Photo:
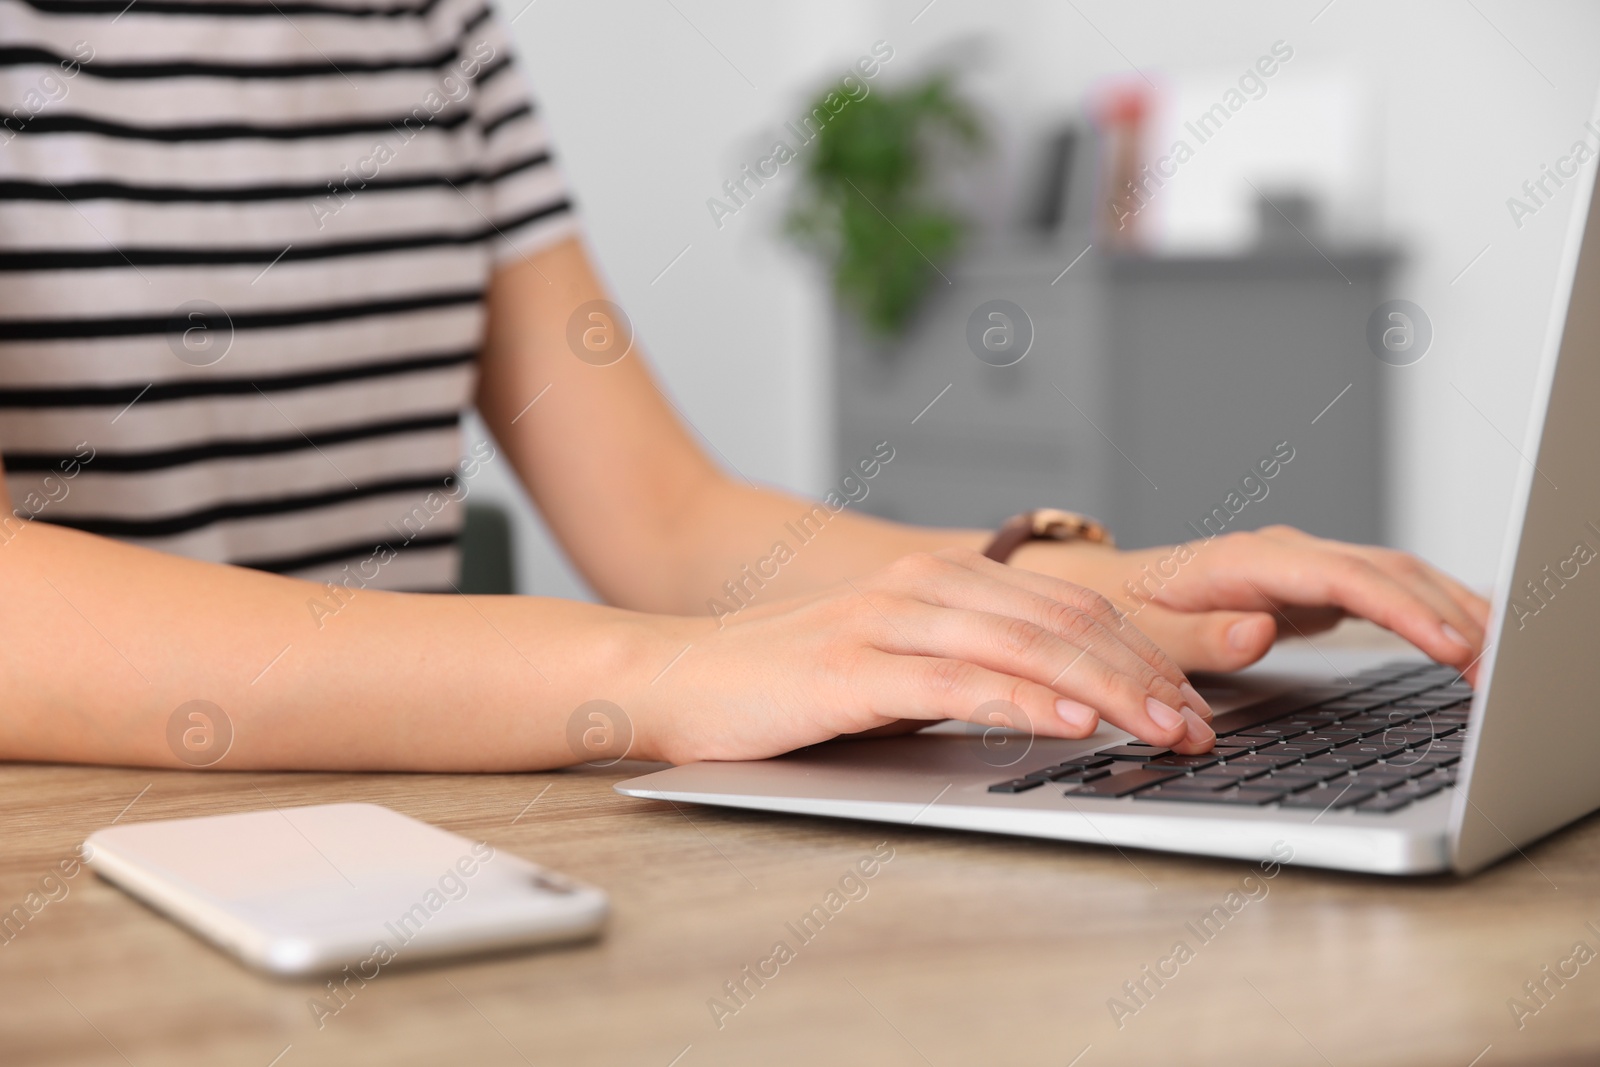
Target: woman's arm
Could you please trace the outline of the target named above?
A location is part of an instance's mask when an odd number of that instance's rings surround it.
[[[489,770],[570,763],[559,709],[576,707],[607,674],[620,678],[663,637],[626,611],[559,601],[356,592],[158,553],[36,521],[14,528],[0,551],[0,687],[5,694],[0,759],[184,766],[169,742],[168,723],[180,706],[199,699],[220,707],[233,736],[230,752],[216,765],[225,769],[274,768]]]
[[[1153,742],[1192,751],[1210,745],[1209,710],[1171,662],[1135,630],[1117,634],[1110,604],[1080,588],[961,553],[913,556],[819,595],[753,610],[731,624],[538,598],[426,595],[346,590],[158,553],[35,521],[0,523],[0,759],[239,769],[529,770],[627,754],[648,759],[756,758],[910,719],[958,719],[1023,727],[1045,736],[1087,737],[1103,716]],[[607,701],[614,744],[593,740],[587,712],[593,701]]]
[[[990,535],[984,531],[923,528],[878,520],[848,508],[832,514],[813,503],[724,476],[690,437],[660,393],[637,347],[619,362],[599,367],[580,359],[569,344],[568,323],[579,307],[606,297],[576,239],[499,272],[490,288],[490,320],[478,405],[567,552],[607,602],[643,610],[718,617],[809,593],[874,570],[910,553],[980,547]],[[1185,669],[1233,670],[1260,659],[1281,633],[1322,630],[1345,615],[1363,616],[1394,630],[1443,663],[1469,670],[1481,648],[1488,604],[1460,584],[1405,553],[1328,541],[1282,528],[1139,552],[1118,552],[1085,545],[1032,544],[1013,559],[1018,566],[1085,585],[1106,596]],[[821,530],[802,542],[795,529],[807,514]]]

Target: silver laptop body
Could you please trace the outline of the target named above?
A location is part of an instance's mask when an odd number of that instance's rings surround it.
[[[646,798],[1017,835],[1391,874],[1471,873],[1600,808],[1600,221],[1594,196],[1595,164],[1588,164],[1576,194],[1504,551],[1458,785],[1390,814],[1075,797],[1057,784],[1009,795],[988,792],[995,782],[1129,739],[1109,726],[1084,742],[1004,737],[954,722],[897,739],[831,742],[770,760],[687,764],[621,782],[618,792]],[[1326,684],[1394,655],[1364,657],[1281,648],[1260,665],[1207,692],[1219,714],[1291,687]]]

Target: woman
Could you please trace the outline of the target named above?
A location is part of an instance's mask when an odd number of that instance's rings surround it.
[[[1305,631],[1357,614],[1391,628],[1440,661],[1470,671],[1483,641],[1485,602],[1412,556],[1274,529],[1164,550],[1124,553],[1082,538],[995,545],[992,531],[919,529],[841,511],[733,613],[705,611],[807,504],[726,478],[684,432],[636,352],[627,352],[584,251],[542,126],[511,63],[508,36],[482,0],[139,0],[0,0],[4,143],[0,156],[0,435],[13,514],[0,525],[0,673],[6,692],[0,758],[240,768],[537,770],[589,757],[567,726],[591,699],[617,704],[631,723],[631,755],[673,761],[764,757],[835,736],[951,718],[984,721],[1008,705],[1044,736],[1086,737],[1102,718],[1154,743],[1197,752],[1211,745],[1210,711],[1182,672],[1237,669],[1265,654],[1283,622]],[[453,593],[460,497],[487,462],[509,462],[604,606],[535,598],[473,598]],[[475,402],[500,446],[460,461],[459,413]],[[1157,562],[1166,569],[1152,600],[1110,601]]]

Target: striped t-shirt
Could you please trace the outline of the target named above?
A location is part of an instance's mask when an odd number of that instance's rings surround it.
[[[191,557],[311,578],[379,588],[446,591],[455,578],[465,479],[459,417],[471,400],[490,271],[571,234],[574,220],[545,133],[514,62],[506,28],[482,0],[0,0],[0,444],[14,513]]]

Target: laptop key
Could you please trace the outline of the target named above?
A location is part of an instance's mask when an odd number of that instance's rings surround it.
[[[1338,687],[1310,687],[1301,690],[1272,697],[1252,705],[1219,714],[1212,724],[1219,737],[1248,732],[1260,724],[1275,722],[1300,711],[1306,711],[1319,704],[1342,694],[1343,690]]]
[[[1370,707],[1392,703],[1408,698],[1427,689],[1427,686],[1418,684],[1392,684],[1374,687],[1361,694],[1360,698]]]
[[[1308,744],[1326,744],[1333,746],[1360,739],[1361,733],[1355,730],[1346,730],[1335,728],[1328,728],[1295,738],[1293,743]]]
[[[1006,793],[1011,794],[1023,792],[1043,785],[1044,781],[1040,779],[1019,778],[994,784],[988,787],[988,793]]]
[[[1339,789],[1324,786],[1313,789],[1304,790],[1286,795],[1279,803],[1283,808],[1322,811],[1329,809],[1332,803],[1339,794]]]
[[[1185,772],[1179,769],[1169,769],[1142,767],[1131,771],[1113,775],[1068,789],[1065,794],[1068,798],[1077,797],[1115,798],[1127,796],[1165,781],[1184,776]]]
[[[1443,738],[1458,733],[1463,727],[1462,723],[1440,721],[1431,716],[1416,718],[1404,725],[1403,729],[1405,733],[1424,735],[1429,735]]]
[[[1142,762],[1153,758],[1170,754],[1170,749],[1153,747],[1134,744],[1128,744],[1100,750],[1095,754],[1102,758],[1121,761],[1137,761]]]
[[[1418,778],[1436,769],[1435,765],[1427,763],[1415,758],[1418,754],[1413,752],[1406,752],[1386,762],[1381,766],[1392,772],[1402,773],[1408,778]]]
[[[1389,722],[1389,728],[1380,735],[1384,737],[1394,737],[1403,734],[1427,734],[1432,733],[1432,728],[1426,718],[1414,718],[1409,715],[1403,715]]]
[[[1353,807],[1367,800],[1376,795],[1378,790],[1354,784],[1348,787],[1341,786],[1342,797],[1336,792],[1336,797],[1330,805],[1333,810],[1341,810]]]
[[[1366,704],[1352,697],[1345,697],[1318,705],[1314,709],[1317,713],[1326,714],[1338,714],[1358,712],[1366,710]]]
[[[1179,779],[1133,794],[1135,800],[1185,800],[1207,802],[1219,791],[1194,784],[1191,779]]]
[[[1196,770],[1216,765],[1220,762],[1221,757],[1214,753],[1191,755],[1171,753],[1149,761],[1148,766]]]
[[[1332,743],[1309,741],[1303,736],[1286,742],[1271,750],[1274,754],[1286,754],[1291,753],[1299,755],[1303,758],[1309,758],[1329,752],[1335,747]]]
[[[1460,695],[1435,688],[1418,693],[1402,702],[1407,706],[1425,708],[1433,710],[1454,706],[1460,702]]]
[[[1293,726],[1303,726],[1308,729],[1312,729],[1330,724],[1336,720],[1336,715],[1313,711],[1292,716],[1281,721],[1280,725]]]
[[[1021,776],[1025,780],[1050,781],[1057,780],[1057,776],[1078,777],[1095,773],[1110,773],[1108,769],[1101,770],[1079,766],[1054,765]]]
[[[1227,767],[1217,767],[1196,773],[1188,780],[1198,786],[1214,790],[1219,790],[1242,784],[1251,779],[1265,776],[1270,773],[1270,768],[1242,768],[1230,771]]]
[[[1045,780],[1056,783],[1079,783],[1096,780],[1111,775],[1111,768],[1079,768],[1065,767],[1042,773],[1046,774]]]
[[[1251,806],[1260,806],[1277,801],[1283,795],[1282,790],[1246,787],[1218,792],[1205,791],[1173,786],[1164,786],[1136,794],[1134,799],[1144,801],[1167,801],[1191,803],[1232,804]]]
[[[1323,802],[1317,807],[1345,807],[1370,797],[1378,791],[1375,787],[1365,785],[1359,782],[1353,777],[1347,777],[1325,782],[1319,789],[1304,791],[1296,795],[1300,797],[1321,797]]]
[[[1384,759],[1405,751],[1405,746],[1377,743],[1375,739],[1369,739],[1363,742],[1348,744],[1336,748],[1333,753],[1354,756],[1370,756],[1376,759]]]
[[[1376,791],[1386,791],[1400,787],[1408,780],[1403,774],[1387,775],[1380,774],[1376,775],[1363,771],[1354,776],[1355,788]]]
[[[1390,813],[1413,804],[1415,798],[1403,795],[1382,794],[1355,805],[1355,810],[1368,813]]]
[[[1400,786],[1386,791],[1386,795],[1395,796],[1405,796],[1414,800],[1421,800],[1443,791],[1447,786],[1442,782],[1432,782],[1425,780],[1412,780],[1404,783]]]
[[[1247,736],[1267,738],[1268,737],[1281,739],[1309,731],[1309,727],[1296,727],[1283,722],[1271,722],[1254,727],[1249,731]]]
[[[1377,756],[1353,753],[1340,749],[1336,749],[1329,753],[1306,760],[1306,765],[1316,768],[1327,768],[1330,773],[1358,770],[1377,762]]]
[[[1246,767],[1259,767],[1274,769],[1300,762],[1302,757],[1295,753],[1278,753],[1271,749],[1262,749],[1252,754],[1230,757],[1224,761],[1225,768]]]
[[[1318,769],[1309,767],[1302,763],[1274,769],[1273,774],[1274,779],[1301,778],[1316,781],[1322,780],[1326,775]]]
[[[1405,735],[1385,735],[1383,739],[1393,744],[1403,744],[1410,753],[1419,755],[1422,751],[1432,749],[1442,738],[1427,734],[1407,734]]]
[[[1398,662],[1381,664],[1362,671],[1356,675],[1356,681],[1366,681],[1373,684],[1419,674],[1430,669],[1435,665],[1415,662]]]
[[[1214,794],[1218,803],[1259,806],[1280,801],[1285,795],[1285,789],[1267,786],[1258,786],[1253,783],[1232,790]]]
[[[1343,729],[1364,739],[1379,735],[1394,727],[1387,720],[1377,719],[1354,719],[1341,721],[1339,725]]]

